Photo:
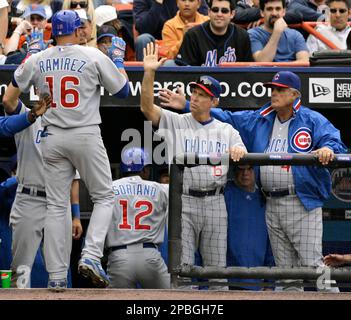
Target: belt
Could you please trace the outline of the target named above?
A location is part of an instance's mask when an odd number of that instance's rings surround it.
[[[282,197],[295,194],[296,193],[288,189],[284,189],[273,191],[266,191],[262,189],[262,193],[263,193],[265,197]]]
[[[109,248],[109,251],[112,252],[116,251],[117,250],[127,249],[128,247],[128,245],[122,245],[118,246],[114,246]],[[143,243],[143,248],[153,248],[158,249],[158,246],[156,244],[152,243]]]
[[[34,193],[33,194],[34,196],[45,197],[46,197],[46,193],[47,192],[38,190]],[[31,195],[32,193],[30,188],[23,187],[21,193],[22,193],[26,194]]]
[[[197,190],[189,189],[188,195],[195,197],[203,197],[216,195],[225,193],[224,192],[224,188],[222,187],[211,190],[207,190],[205,191]]]

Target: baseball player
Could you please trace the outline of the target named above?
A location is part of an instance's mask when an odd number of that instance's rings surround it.
[[[267,199],[266,212],[266,220],[274,258],[276,266],[323,266],[322,245],[322,210],[323,202],[330,197],[331,185],[330,173],[327,169],[310,166],[263,166],[260,171],[260,182]],[[301,105],[300,95],[301,85],[300,77],[289,71],[279,71],[266,86],[272,88],[272,100],[257,111],[244,111],[234,112],[224,111],[218,108],[212,109],[211,115],[220,120],[229,123],[239,131],[249,151],[259,153],[315,153],[322,165],[327,165],[334,157],[334,153],[343,153],[348,152],[340,137],[340,132],[324,116]],[[163,100],[163,105],[168,107],[172,105],[178,109],[186,107],[185,98],[168,91]],[[330,291],[338,291],[336,287]]]
[[[221,91],[221,87],[218,81],[208,76],[202,76],[195,82],[189,83],[193,90],[191,98],[191,114],[181,115],[165,110],[154,104],[153,86],[155,71],[165,61],[157,59],[158,49],[153,43],[149,43],[144,51],[144,74],[141,93],[141,109],[147,119],[152,121],[153,125],[159,127],[159,134],[164,135],[168,146],[169,161],[173,160],[173,155],[192,152],[201,155],[224,154],[227,150],[231,150],[231,156],[236,162],[246,153],[246,149],[237,131],[229,126],[211,118],[210,113],[211,107],[217,104]],[[194,265],[194,253],[199,249],[205,266],[226,266],[227,238],[227,214],[224,201],[223,188],[226,182],[228,165],[210,166],[203,165],[192,168],[185,168],[184,172],[182,206],[182,264]],[[210,289],[220,289],[214,286]]]
[[[143,149],[134,147],[126,149],[122,152],[120,170],[124,177],[113,182],[113,189],[115,196],[115,201],[112,222],[107,234],[106,245],[109,253],[107,270],[111,288],[136,288],[138,283],[143,289],[170,289],[170,279],[166,265],[158,249],[159,245],[163,242],[168,203],[168,185],[145,180],[149,177],[149,170],[145,153]]]
[[[75,11],[64,10],[56,12],[52,19],[52,33],[56,40],[57,45],[29,57],[15,72],[13,81],[8,88],[27,93],[32,85],[45,92],[49,86],[52,98],[52,108],[42,122],[45,130],[42,136],[42,142],[48,213],[45,226],[45,251],[49,253],[46,262],[50,281],[65,284],[68,266],[65,262],[65,240],[66,226],[65,221],[71,183],[77,169],[91,196],[94,207],[87,232],[85,244],[79,264],[79,270],[83,276],[89,277],[96,286],[103,287],[108,286],[108,278],[100,263],[103,252],[104,241],[111,220],[114,198],[112,190],[112,179],[106,150],[103,144],[99,127],[101,119],[98,109],[100,104],[100,91],[101,85],[116,97],[127,97],[129,90],[128,79],[123,66],[124,49],[123,40],[115,39],[110,50],[111,59],[95,48],[79,46],[78,29],[81,25],[79,16]],[[11,103],[17,104],[17,100]]]
[[[18,160],[16,177],[18,183],[15,200],[12,206],[10,217],[10,225],[12,229],[12,254],[13,258],[11,268],[13,271],[13,279],[21,278],[20,282],[12,281],[20,287],[30,287],[29,275],[32,268],[36,253],[42,240],[44,227],[46,216],[47,207],[45,187],[45,182],[41,144],[41,136],[43,129],[40,117],[33,125],[15,135],[15,139],[17,150],[17,156]],[[72,241],[72,231],[75,238],[80,237],[82,230],[80,220],[77,219],[77,209],[72,211],[75,214],[72,226],[71,213],[69,209],[66,215],[66,230],[65,263],[69,266]],[[13,88],[9,88],[4,97],[3,102],[6,114],[10,116],[8,119],[27,113],[29,109],[19,100],[17,107],[8,102],[19,98],[19,91]],[[72,197],[74,201],[73,209],[77,208],[78,201],[75,196],[78,192],[76,182],[72,189]],[[47,284],[50,289],[55,289],[57,283],[51,281]],[[49,95],[46,100],[51,104],[51,98]],[[51,252],[45,253],[45,258]],[[79,175],[74,179],[79,179]]]

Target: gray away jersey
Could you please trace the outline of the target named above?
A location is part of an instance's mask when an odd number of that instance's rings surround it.
[[[262,186],[264,190],[268,191],[272,191],[276,189],[286,189],[290,186],[294,185],[292,173],[291,166],[287,165],[281,166],[260,166],[260,174]],[[282,123],[279,120],[278,116],[276,116],[269,144],[264,153],[288,153],[288,132],[291,119]]]
[[[15,141],[17,149],[18,166],[17,169],[17,182],[26,186],[35,186],[42,189],[45,189],[45,183],[43,165],[42,153],[40,145],[41,139],[41,134],[43,130],[40,116],[32,125],[15,135]],[[22,102],[20,113],[23,113],[29,110]]]
[[[103,86],[109,93],[114,94],[121,90],[127,80],[110,59],[99,50],[95,48],[76,45],[70,45],[68,46],[59,46],[53,47],[33,55],[16,69],[14,76],[16,83],[22,92],[28,92],[33,84],[41,92],[46,92],[50,89],[53,100],[52,107],[47,111],[43,117],[43,126],[53,125],[63,128],[71,128],[101,124],[101,117],[99,112],[100,102],[100,87]]]
[[[106,247],[125,245],[149,242],[156,244],[162,243],[164,239],[164,232],[167,215],[168,201],[168,185],[141,179],[139,176],[133,176],[113,181],[113,190],[115,194],[115,201],[112,221],[106,239]]]
[[[230,147],[239,146],[246,149],[237,130],[230,125],[213,119],[206,124],[202,124],[195,120],[190,113],[181,115],[167,110],[162,109],[158,133],[165,137],[168,149],[168,160],[170,164],[174,155],[189,153],[195,153],[199,155],[212,156],[219,156],[225,154]],[[212,166],[203,165],[191,168],[185,168],[184,173],[183,190],[186,194],[188,188],[199,190],[207,190],[222,186],[226,183],[227,178],[228,166],[224,165]]]

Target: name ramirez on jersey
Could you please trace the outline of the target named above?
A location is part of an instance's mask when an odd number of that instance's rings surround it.
[[[55,71],[71,71],[81,73],[84,69],[84,67],[87,63],[87,61],[83,60],[76,59],[72,59],[68,57],[63,57],[61,58],[51,58],[39,61],[39,69],[40,73],[45,73]]]

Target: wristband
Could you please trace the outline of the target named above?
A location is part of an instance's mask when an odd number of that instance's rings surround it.
[[[77,218],[80,219],[80,205],[78,204],[72,204],[71,206],[71,210],[72,216],[73,218]]]

